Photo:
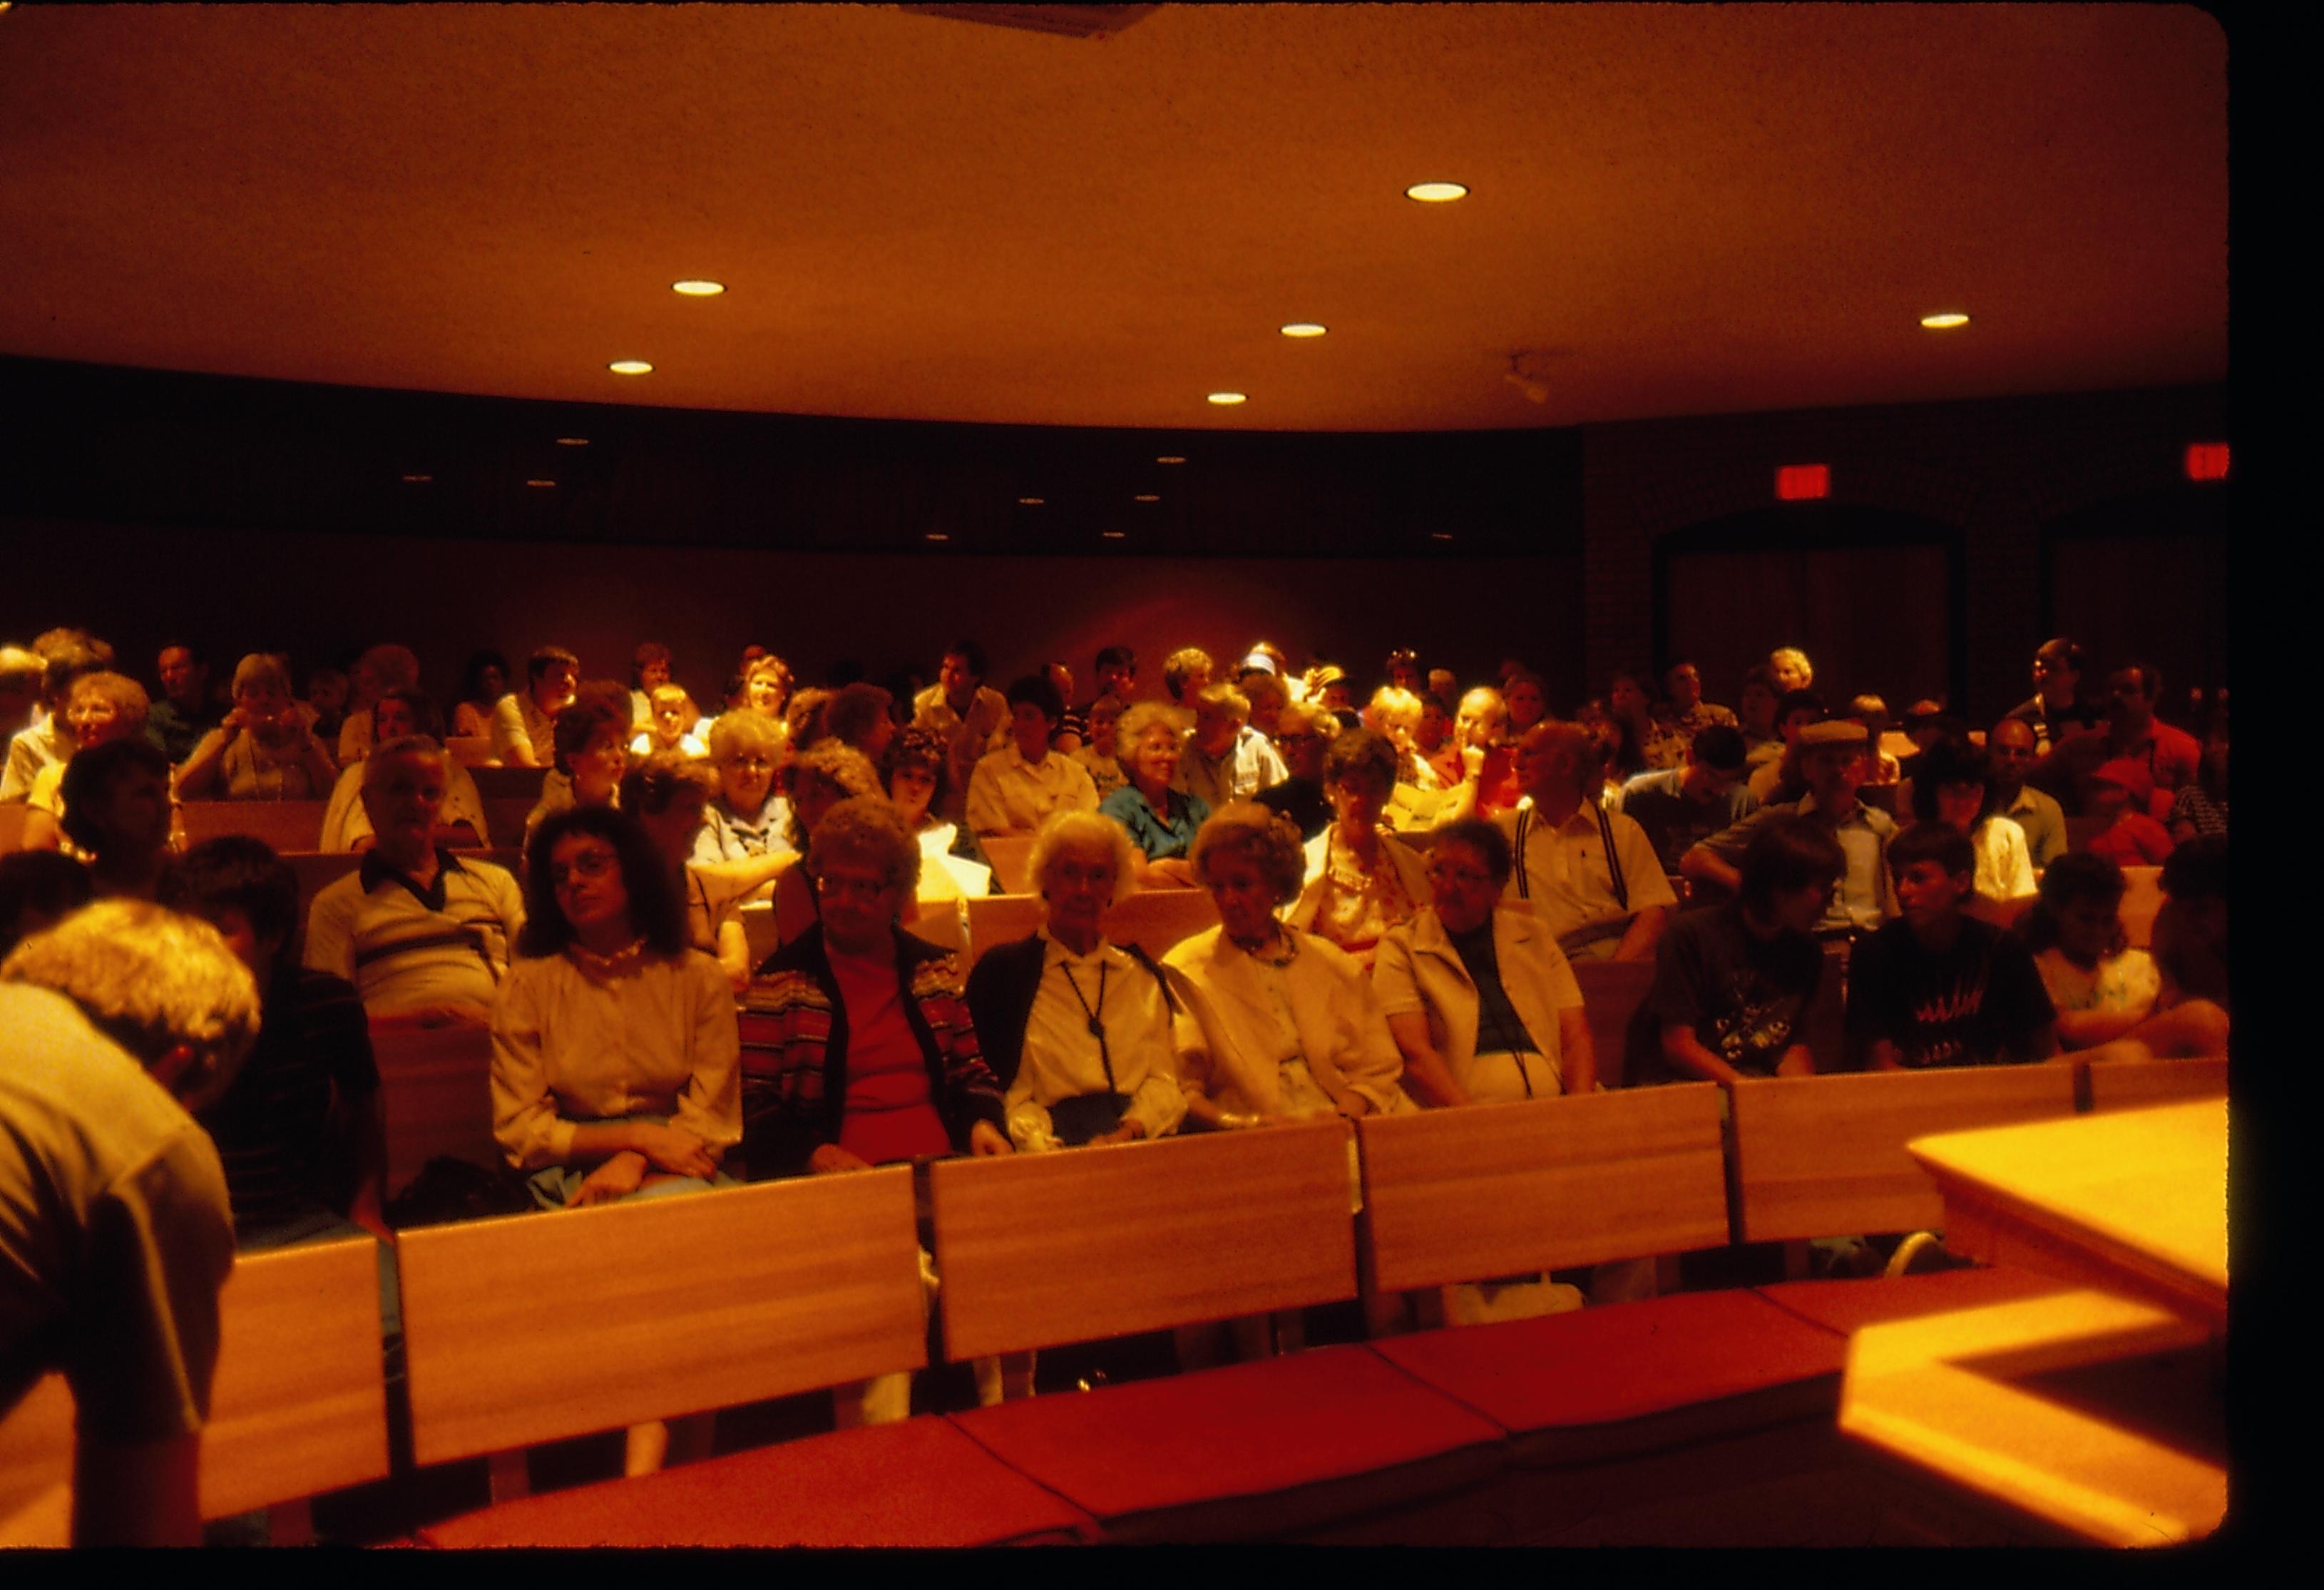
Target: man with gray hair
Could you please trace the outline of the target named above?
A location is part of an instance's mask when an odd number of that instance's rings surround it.
[[[1516,765],[1527,798],[1517,809],[1493,819],[1510,838],[1515,865],[1508,893],[1528,903],[1545,924],[1568,958],[1649,960],[1676,897],[1651,841],[1634,819],[1601,809],[1595,798],[1602,784],[1600,754],[1589,731],[1578,723],[1551,720],[1536,726],[1519,742]]]
[[[1203,801],[1214,811],[1231,801],[1249,798],[1288,776],[1283,760],[1267,737],[1250,725],[1250,701],[1239,688],[1223,683],[1206,685],[1190,694],[1195,719],[1172,787]]]
[[[217,1099],[231,1083],[260,1026],[259,997],[251,975],[214,927],[143,902],[115,900],[90,906],[18,946],[0,966],[0,1417],[51,1369],[63,1372],[75,1397],[77,1436],[69,1534],[73,1545],[196,1545],[199,1538],[197,1464],[218,1349],[218,1294],[234,1264],[234,1227],[223,1171],[213,1144],[188,1112]],[[0,1540],[62,1541],[60,1488],[0,1521]]]
[[[486,1025],[524,914],[521,893],[514,878],[501,868],[438,848],[438,826],[447,794],[447,757],[435,740],[411,735],[383,744],[365,760],[361,800],[374,838],[357,871],[323,889],[310,907],[304,964],[353,982],[371,1016],[417,1025]]]

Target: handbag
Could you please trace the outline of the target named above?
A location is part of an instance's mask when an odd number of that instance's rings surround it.
[[[1119,1127],[1130,1101],[1129,1097],[1114,1091],[1101,1091],[1061,1098],[1049,1107],[1053,1135],[1065,1146],[1080,1146]]]

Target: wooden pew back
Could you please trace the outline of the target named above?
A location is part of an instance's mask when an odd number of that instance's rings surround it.
[[[1037,893],[1029,876],[1030,853],[1034,841],[1030,836],[996,836],[982,838],[979,844],[1001,889],[1008,894],[1025,895]]]
[[[22,836],[30,807],[23,802],[0,803],[0,854],[14,852],[22,848]]]
[[[500,844],[512,850],[521,861],[527,819],[538,802],[538,796],[482,795],[480,799],[486,825],[491,834]],[[512,864],[511,870],[519,870],[519,864]]]
[[[201,1438],[198,1501],[201,1517],[215,1520],[382,1478],[389,1467],[375,1243],[359,1238],[239,1256],[220,1298],[220,1353],[213,1385],[211,1417]],[[62,1375],[51,1374],[0,1425],[0,1545],[63,1545],[69,1542],[74,1402]]]
[[[1137,945],[1157,961],[1176,944],[1217,925],[1220,918],[1207,891],[1200,888],[1157,888],[1135,891],[1112,908],[1105,922],[1107,936],[1118,945]]]
[[[1357,1291],[1351,1206],[1351,1145],[1346,1125],[1337,1120],[1005,1158],[942,1160],[930,1168],[946,1352],[954,1359],[1082,1341],[1347,1299]]]
[[[453,763],[472,770],[482,767],[495,767],[499,765],[493,755],[492,736],[487,735],[475,736],[449,736],[442,742]]]
[[[434,1157],[443,1155],[486,1167],[498,1166],[503,1157],[493,1132],[493,1104],[490,1088],[492,1045],[489,1031],[479,1027],[385,1028],[374,1025],[371,1041],[380,1073],[386,1146],[385,1190],[392,1198]]]
[[[2221,1057],[2092,1062],[2083,1065],[2089,1107],[2093,1112],[2140,1108],[2227,1095],[2228,1089],[2227,1060]]]
[[[963,958],[964,976],[982,955],[997,946],[1021,940],[1038,929],[1045,919],[1045,904],[1036,896],[1018,894],[972,897],[965,900],[966,946]]]
[[[474,766],[468,769],[481,798],[489,801],[493,799],[523,800],[528,809],[540,799],[549,768],[537,767]],[[494,831],[498,832],[498,823],[493,823]]]
[[[1571,964],[1583,999],[1585,1016],[1591,1034],[1597,1076],[1602,1087],[1611,1089],[1626,1086],[1626,1059],[1633,1025],[1653,983],[1656,963],[1652,960],[1627,961],[1580,959]]]
[[[280,853],[318,850],[327,801],[217,800],[184,802],[180,807],[186,841],[190,845],[226,834],[245,835],[262,840]]]
[[[1377,1291],[1396,1291],[1720,1245],[1729,1234],[1717,1088],[1706,1082],[1361,1119],[1360,1123],[1366,1216],[1361,1241],[1369,1284]]]
[[[1731,1087],[1734,1199],[1739,1212],[1738,1241],[1782,1241],[1858,1233],[1907,1232],[1942,1226],[1942,1202],[1934,1184],[1904,1149],[1909,1140],[1936,1133],[2050,1118],[2075,1114],[2075,1069],[2066,1062],[1745,1080]]]
[[[433,1227],[404,1233],[399,1241],[415,1460],[429,1465],[788,1394],[917,1367],[927,1360],[910,1169],[900,1167]]]

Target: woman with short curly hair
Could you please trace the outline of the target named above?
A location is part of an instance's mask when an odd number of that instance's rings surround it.
[[[1383,821],[1395,788],[1397,749],[1386,736],[1365,729],[1340,733],[1325,754],[1324,786],[1335,820],[1304,848],[1305,887],[1288,919],[1341,947],[1368,970],[1381,938],[1425,907],[1430,896],[1420,855],[1388,832]]]
[[[1328,941],[1277,920],[1277,910],[1298,896],[1305,861],[1296,825],[1254,803],[1235,801],[1211,817],[1196,838],[1191,863],[1219,911],[1222,926],[1179,943],[1164,958],[1185,979],[1187,1012],[1176,1025],[1179,1071],[1191,1117],[1213,1127],[1250,1127],[1266,1120],[1333,1114],[1354,1117],[1413,1108],[1398,1083],[1403,1063],[1366,975],[1354,960]]]
[[[1117,755],[1126,783],[1100,803],[1099,812],[1122,825],[1139,851],[1139,886],[1188,887],[1195,881],[1184,859],[1210,812],[1203,799],[1171,787],[1178,768],[1189,713],[1161,702],[1141,702],[1124,710],[1116,726]]]

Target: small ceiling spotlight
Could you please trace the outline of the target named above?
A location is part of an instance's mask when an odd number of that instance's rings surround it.
[[[681,295],[692,297],[712,297],[723,294],[726,290],[724,284],[718,281],[696,279],[677,280],[671,284],[672,290]]]
[[[1969,324],[1970,318],[1966,313],[1956,311],[1945,311],[1926,315],[1921,317],[1919,323],[1924,328],[1938,330],[1957,328]]]
[[[1465,198],[1470,190],[1465,185],[1449,181],[1426,181],[1411,185],[1405,190],[1406,198],[1423,203],[1448,203]]]
[[[1247,401],[1247,394],[1238,391],[1223,391],[1208,393],[1205,400],[1213,405],[1225,407],[1240,405]]]
[[[651,372],[654,367],[650,362],[633,359],[624,359],[613,362],[607,366],[611,372],[618,374],[632,376],[641,375]]]

